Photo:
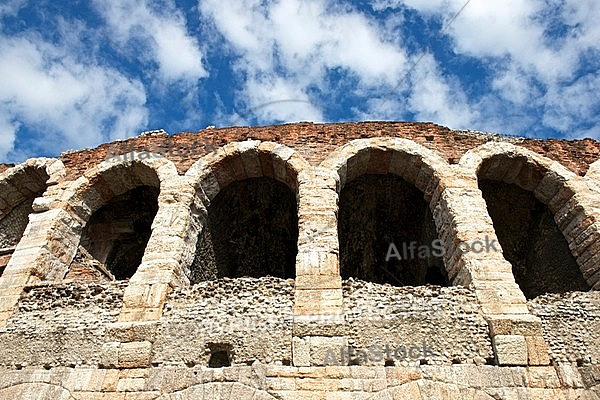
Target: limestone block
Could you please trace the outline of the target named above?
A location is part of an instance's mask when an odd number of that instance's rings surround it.
[[[122,343],[118,352],[118,364],[120,368],[141,368],[148,367],[150,362],[150,357],[152,344],[147,341],[140,342]]]
[[[157,321],[147,321],[145,322],[122,322],[110,323],[106,325],[106,339],[112,342],[138,342],[147,341],[151,342],[155,340],[156,335],[160,325]]]
[[[102,349],[101,361],[101,365],[106,368],[113,368],[119,365],[119,349],[122,343],[118,342],[108,342],[103,344]]]
[[[524,336],[518,335],[497,335],[492,338],[492,343],[497,363],[500,365],[527,365],[528,360],[526,340]]]
[[[547,344],[541,334],[533,336],[525,336],[526,342],[527,343],[528,361],[529,365],[549,365],[550,361]]]
[[[534,388],[560,388],[561,384],[556,371],[553,367],[527,367],[528,386]]]
[[[348,346],[348,342],[346,337],[332,337],[313,336],[304,338],[309,342],[310,360],[310,366],[323,366],[328,357],[335,355],[336,360],[343,365],[348,365],[348,360],[344,363],[341,357],[340,353],[342,349],[347,350]]]
[[[417,382],[411,382],[406,384],[389,389],[389,393],[391,394],[393,400],[400,400],[409,399],[422,400],[424,399],[421,394],[421,391]]]
[[[124,379],[119,379],[117,386],[117,392],[138,392],[144,389],[145,382],[145,378],[126,378]]]
[[[347,164],[347,174],[346,179],[351,180],[366,173],[369,162],[370,156],[370,145],[369,141],[365,139],[360,141],[360,139],[352,142],[352,144],[354,147],[354,154],[348,159]]]
[[[497,315],[489,316],[486,318],[490,326],[490,336],[503,335],[511,335],[534,336],[541,335],[542,327],[540,318],[529,314],[525,315]]]
[[[339,289],[317,289],[315,290],[303,289],[295,291],[295,306],[310,309],[317,311],[321,308],[336,307],[342,307],[342,291],[340,287]]]
[[[37,197],[34,201],[32,205],[33,210],[35,213],[39,213],[44,212],[50,210],[55,203],[58,203],[58,200],[51,198],[41,197]]]
[[[310,346],[308,338],[293,337],[292,343],[292,347],[293,365],[298,367],[303,366],[310,367]]]
[[[320,314],[313,315],[307,314],[294,314],[293,335],[296,336],[302,337],[309,336],[324,336],[328,337],[341,336],[346,336],[348,328],[341,309],[339,309],[335,312],[325,313],[327,310],[319,310]]]
[[[558,366],[557,365],[556,369],[558,376],[563,387],[576,389],[585,387],[584,382],[580,373],[577,367],[567,364],[562,364]]]
[[[544,176],[532,193],[542,202],[546,204],[557,194],[561,187],[561,186],[565,184],[565,180],[553,171],[548,171]]]
[[[336,274],[332,275],[298,275],[295,281],[295,289],[341,289],[341,276]]]
[[[240,149],[242,161],[246,174],[249,178],[256,177],[260,177],[264,175],[261,168],[260,161],[258,155],[258,145],[261,143],[258,141],[245,141],[238,144]]]

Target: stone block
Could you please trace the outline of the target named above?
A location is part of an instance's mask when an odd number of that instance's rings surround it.
[[[122,322],[110,323],[106,325],[106,339],[112,342],[138,342],[147,341],[151,342],[154,341],[158,330],[160,326],[157,321],[149,321],[147,322]]]
[[[303,366],[306,367],[310,366],[310,347],[309,342],[307,338],[293,337],[292,342],[292,347],[293,365],[297,367]]]
[[[492,338],[492,343],[497,363],[500,365],[527,365],[528,361],[527,348],[525,337],[520,335],[497,335]]]
[[[326,360],[332,361],[331,356],[333,355],[338,362],[343,361],[338,358],[341,349],[347,349],[348,345],[347,337],[331,337],[313,336],[307,338],[310,346],[310,365],[315,366],[323,366]]]
[[[528,365],[537,365],[541,366],[550,364],[550,359],[548,353],[548,348],[546,343],[540,332],[540,334],[533,336],[525,336],[526,341],[527,345],[528,359]]]
[[[532,388],[560,388],[561,384],[556,371],[553,367],[528,367],[527,370],[528,386]]]
[[[341,289],[341,279],[340,275],[335,275],[300,275],[296,277],[295,284],[296,289]]]
[[[118,352],[118,366],[121,368],[144,368],[149,366],[152,344],[147,341],[140,342],[122,343]]]
[[[117,385],[117,392],[138,392],[143,391],[145,384],[145,378],[125,378],[123,379],[119,379]]]
[[[336,312],[324,313],[326,310],[320,309],[321,314],[314,315],[306,314],[294,314],[293,335],[301,337],[310,336],[324,336],[328,337],[339,336],[346,336],[348,328],[344,319],[344,317],[340,309],[336,310]]]
[[[490,336],[503,335],[511,335],[534,336],[541,335],[542,330],[541,321],[538,317],[528,314],[524,315],[495,315],[486,317],[490,327]]]
[[[562,364],[556,367],[557,374],[562,386],[562,387],[575,389],[584,388],[585,386],[581,375],[577,367],[567,364]]]
[[[102,348],[101,361],[101,366],[105,368],[116,368],[119,364],[119,349],[122,343],[118,342],[109,342],[103,344]]]
[[[343,300],[342,297],[342,290],[341,289],[318,289],[314,290],[306,289],[300,289],[295,291],[295,299],[294,310],[304,310],[301,314],[309,313],[310,315],[317,314],[321,314],[320,310],[340,308],[341,310]]]

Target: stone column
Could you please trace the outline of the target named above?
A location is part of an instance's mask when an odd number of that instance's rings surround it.
[[[80,222],[64,209],[59,207],[50,209],[52,198],[37,198],[34,204],[34,213],[29,215],[29,223],[6,268],[0,279],[0,326],[4,326],[12,314],[24,287],[45,280],[61,280],[68,269],[69,264],[76,252],[82,228]]]
[[[347,345],[344,329],[341,280],[339,268],[339,245],[337,231],[337,204],[338,200],[337,187],[338,183],[335,172],[320,168],[310,168],[301,172],[298,177],[299,185],[299,207],[298,211],[299,225],[298,253],[296,261],[296,275],[293,340],[293,361],[295,366],[322,365],[328,348],[337,348]]]
[[[474,290],[490,328],[490,334],[497,365],[549,365],[549,359],[546,344],[542,336],[541,321],[529,313],[524,295],[515,281],[511,264],[504,258],[493,227],[492,221],[487,211],[487,206],[477,185],[477,177],[468,173],[457,166],[455,170],[455,179],[441,181],[433,196],[431,204],[441,240],[446,244],[445,260],[450,280],[453,284],[470,287]]]
[[[147,244],[141,264],[131,279],[124,295],[123,306],[119,318],[120,322],[146,321],[159,320],[169,292],[172,287],[189,285],[189,279],[182,267],[190,264],[193,259],[198,230],[191,211],[194,200],[194,189],[188,177],[181,176],[162,183],[161,192],[158,199],[159,209],[152,224],[152,234]]]

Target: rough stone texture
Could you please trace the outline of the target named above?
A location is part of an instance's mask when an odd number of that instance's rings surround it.
[[[18,308],[5,327],[0,329],[2,340],[2,350],[0,354],[0,365],[19,368],[31,365],[49,367],[53,366],[98,365],[100,359],[102,346],[105,339],[106,325],[117,320],[122,301],[125,283],[77,285],[64,283],[59,285],[48,285],[26,288],[19,303]]]
[[[24,232],[28,222],[28,216],[32,211],[32,204],[34,199],[30,198],[29,200],[23,202],[12,209],[10,213],[0,220],[0,249],[14,248],[17,244]]]
[[[600,364],[600,336],[599,332],[600,326],[600,298],[597,292],[584,293],[580,292],[571,292],[562,294],[545,294],[527,302],[532,314],[537,316],[541,319],[543,336],[548,344],[550,356],[554,363],[562,363],[567,362],[583,364]]]
[[[366,400],[442,399],[446,400],[543,399],[598,399],[598,387],[591,378],[598,377],[598,369],[572,367],[568,365],[557,367],[534,367],[530,368],[462,365],[410,367],[293,367],[257,365],[211,369],[200,367],[163,367],[129,372],[107,369],[57,367],[48,369],[1,370],[0,398],[23,400],[33,398],[44,400],[100,399],[185,400],[218,400],[241,399],[267,400],[271,399],[300,400],[314,399],[331,400],[353,399]]]
[[[349,344],[359,349],[367,349],[373,345],[388,345],[392,348],[416,346],[423,348],[424,342],[436,355],[425,355],[415,358],[406,357],[406,360],[397,360],[398,366],[402,362],[414,365],[425,364],[436,365],[441,364],[492,363],[493,356],[489,334],[488,324],[482,316],[474,293],[467,288],[455,287],[444,288],[437,286],[405,287],[396,287],[355,280],[343,281],[344,297],[344,317],[347,322],[347,333]],[[379,364],[385,364],[382,359]]]
[[[356,399],[599,399],[600,384],[599,355],[600,223],[599,144],[594,141],[531,140],[465,131],[452,131],[433,124],[372,122],[225,128],[168,136],[160,132],[61,155],[61,160],[34,159],[10,168],[0,167],[0,220],[21,222],[22,232],[11,236],[11,246],[0,251],[0,399]],[[384,262],[390,242],[428,242],[438,239],[444,255],[436,260],[437,275],[421,260],[388,268]],[[477,240],[498,241],[503,245],[476,252]],[[110,249],[117,239],[124,242],[120,254],[110,263]],[[143,187],[156,189],[139,196],[131,194]],[[111,273],[127,263],[128,274]],[[104,162],[109,149],[113,155],[129,153]],[[166,157],[150,157],[145,149],[161,153]],[[385,279],[384,268],[394,276]]]
[[[159,335],[154,343],[152,363],[164,364],[181,363],[207,365],[210,358],[210,344],[220,344],[230,346],[231,364],[251,364],[257,360],[262,363],[291,363],[292,307],[294,298],[293,281],[270,277],[261,278],[241,278],[235,279],[225,278],[213,281],[202,282],[189,289],[178,290],[169,295],[161,325]]]

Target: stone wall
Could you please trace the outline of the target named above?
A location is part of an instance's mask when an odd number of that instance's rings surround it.
[[[120,400],[134,399],[153,400],[228,400],[241,399],[266,400],[343,400],[347,399],[368,400],[420,400],[424,399],[469,400],[525,399],[538,400],[599,399],[598,382],[600,372],[597,367],[579,367],[567,365],[558,367],[506,367],[465,365],[408,367],[294,367],[257,364],[253,366],[239,366],[216,369],[181,367],[152,368],[147,370],[126,370],[79,368],[25,369],[20,371],[0,370],[0,399],[72,400]]]
[[[237,364],[251,365],[257,361],[264,364],[291,364],[292,315],[294,281],[289,279],[265,277],[231,279],[227,278],[199,283],[192,288],[174,291],[167,300],[164,316],[160,320],[161,328],[153,347],[152,363],[163,365],[179,364],[208,366],[211,354],[215,349],[224,348],[229,354],[229,361],[232,365]]]
[[[16,246],[24,232],[28,222],[28,216],[32,211],[33,198],[25,201],[14,207],[0,222],[0,249],[14,248]]]
[[[0,278],[0,398],[129,399],[241,398],[318,399],[462,398],[474,399],[597,398],[600,379],[597,349],[600,276],[600,153],[597,141],[537,141],[464,131],[456,132],[431,124],[404,123],[300,124],[273,127],[212,129],[168,137],[160,133],[62,155],[61,160],[35,159],[0,172],[0,216],[5,217],[27,199],[33,199],[24,232],[14,248]],[[435,244],[441,253],[436,259],[410,259],[401,244]],[[140,241],[139,252],[126,250],[111,258],[112,244],[126,236],[128,244]],[[401,258],[386,260],[391,242],[397,245]],[[152,196],[126,196],[152,187]],[[134,229],[141,214],[145,230]],[[128,154],[104,161],[114,151]],[[156,207],[150,207],[146,197],[156,197]],[[131,274],[111,273],[130,266]]]
[[[545,294],[527,302],[532,314],[541,319],[544,338],[548,344],[550,357],[554,364],[565,363],[572,363],[580,365],[589,364],[600,365],[600,337],[598,333],[600,328],[600,299],[597,293],[570,292],[562,294]]]
[[[318,124],[303,122],[277,126],[210,128],[195,132],[185,132],[170,136],[163,134],[141,136],[118,142],[102,145],[94,149],[65,152],[61,157],[71,179],[77,177],[88,168],[105,160],[108,154],[123,154],[133,151],[149,151],[162,154],[176,164],[180,173],[187,171],[197,158],[207,155],[228,143],[250,140],[257,140],[281,143],[297,151],[313,165],[317,165],[333,150],[353,140],[365,138],[386,137],[403,137],[440,153],[449,164],[456,164],[467,151],[489,142],[494,143],[500,142],[513,143],[561,163],[583,177],[590,164],[600,159],[600,144],[592,139],[576,140],[572,141],[555,139],[542,140],[503,136],[473,131],[456,131],[431,123],[405,122],[369,122],[326,124]]]
[[[125,284],[121,283],[79,285],[66,283],[25,288],[15,312],[4,328],[0,328],[0,335],[2,339],[2,351],[0,351],[0,366],[19,369],[28,366],[35,366],[49,368],[57,366],[97,366],[101,363],[102,348],[105,341],[107,324],[117,321],[122,302]]]
[[[382,360],[364,364],[395,365],[408,365],[493,364],[494,360],[488,325],[481,312],[474,293],[466,288],[456,287],[443,288],[438,286],[396,287],[351,279],[343,282],[344,296],[344,317],[346,321],[348,341],[357,351],[366,350],[375,345],[388,346],[392,349],[403,347],[408,351],[411,346],[422,348],[425,344],[435,354],[424,354],[422,349],[418,358],[408,355],[402,360],[403,350],[399,350],[399,357],[392,356],[387,364]]]

